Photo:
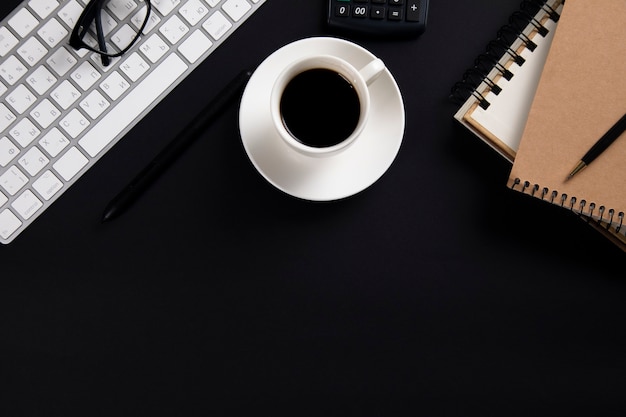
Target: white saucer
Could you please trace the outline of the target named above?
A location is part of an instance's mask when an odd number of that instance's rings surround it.
[[[367,188],[382,176],[390,166],[398,153],[404,133],[405,115],[401,93],[392,75],[387,69],[370,85],[371,109],[369,121],[362,134],[353,144],[340,153],[323,157],[308,156],[298,153],[285,143],[272,126],[269,104],[272,87],[282,68],[296,58],[304,56],[326,54],[336,55],[346,60],[359,69],[376,57],[364,48],[344,40],[326,37],[304,39],[284,46],[265,59],[254,72],[242,96],[239,115],[240,132],[245,150],[252,163],[266,180],[285,193],[305,200],[328,201],[348,197]]]

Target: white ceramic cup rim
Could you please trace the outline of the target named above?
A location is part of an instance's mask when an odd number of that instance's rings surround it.
[[[274,126],[283,140],[290,146],[297,151],[304,154],[314,156],[325,156],[334,154],[350,146],[359,136],[363,130],[369,117],[370,105],[370,97],[368,85],[385,69],[383,62],[376,58],[360,70],[341,58],[331,55],[316,55],[302,58],[291,63],[280,73],[273,86],[270,101],[272,119]],[[348,137],[339,143],[328,147],[315,147],[304,144],[293,136],[284,125],[280,110],[280,103],[285,87],[295,76],[305,71],[318,68],[329,69],[338,73],[351,83],[358,95],[360,104],[360,117],[354,130]]]

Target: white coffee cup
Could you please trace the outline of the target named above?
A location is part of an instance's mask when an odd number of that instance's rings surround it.
[[[304,155],[320,157],[333,155],[344,150],[355,142],[365,127],[369,118],[371,105],[370,100],[369,85],[374,82],[385,69],[384,63],[380,59],[375,58],[361,68],[357,68],[343,59],[332,55],[314,55],[297,59],[287,65],[276,79],[271,90],[270,105],[270,112],[272,119],[272,123],[282,140],[294,150]],[[329,70],[335,73],[351,85],[358,99],[358,119],[355,118],[354,128],[349,127],[350,134],[330,146],[314,146],[301,138],[295,136],[288,126],[281,108],[281,102],[286,89],[297,76],[311,70]],[[326,121],[314,120],[306,120],[308,114],[299,114],[306,123],[310,123],[312,127]],[[334,126],[328,126],[326,130],[331,131]],[[291,108],[291,112],[300,110]]]

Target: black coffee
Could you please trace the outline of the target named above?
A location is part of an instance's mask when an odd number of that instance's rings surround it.
[[[319,148],[333,146],[347,139],[356,127],[360,116],[360,103],[358,95],[351,83],[334,71],[326,69],[312,69],[298,74],[288,83],[281,98],[280,109],[285,127],[297,140],[306,145]]]

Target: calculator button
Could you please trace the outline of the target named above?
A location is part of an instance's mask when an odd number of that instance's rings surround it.
[[[350,6],[348,5],[337,5],[335,11],[335,15],[339,17],[348,17],[350,14]]]
[[[394,20],[399,21],[403,19],[403,10],[400,8],[390,8],[389,11],[389,17],[388,15],[389,20]]]
[[[363,18],[367,17],[368,13],[368,7],[366,6],[354,6],[352,12],[353,17],[362,18]]]
[[[384,19],[385,15],[385,9],[384,7],[376,6],[372,6],[370,15],[372,19]]]
[[[420,20],[420,12],[419,1],[409,1],[407,5],[407,13],[406,20],[412,22],[419,22]]]

